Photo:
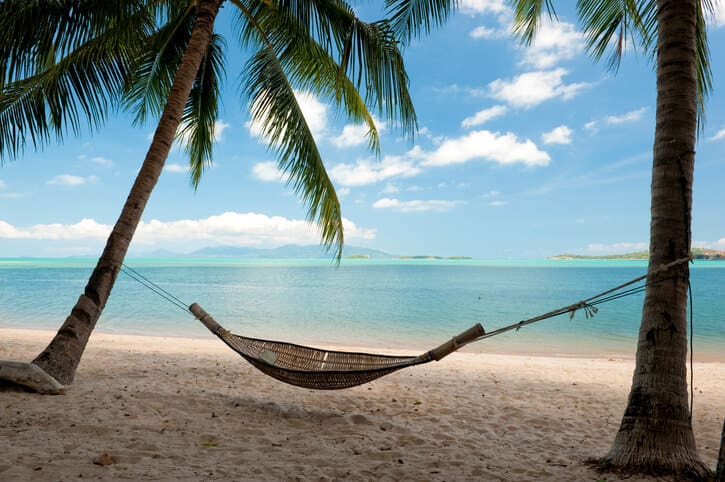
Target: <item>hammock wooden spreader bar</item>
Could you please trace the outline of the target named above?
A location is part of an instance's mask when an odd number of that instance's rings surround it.
[[[342,389],[363,384],[404,368],[440,360],[451,353],[472,342],[498,335],[549,318],[568,313],[572,319],[577,310],[584,310],[587,319],[597,313],[597,304],[640,292],[649,284],[661,281],[655,279],[654,275],[692,260],[688,257],[671,262],[632,280],[576,303],[524,320],[503,327],[487,333],[479,323],[435,348],[417,356],[395,356],[365,353],[324,350],[290,343],[252,338],[234,334],[224,328],[196,303],[189,306],[188,310],[214,334],[251,364],[266,374],[286,383],[300,387],[323,390]],[[644,279],[648,280],[645,286],[621,292],[620,290]]]

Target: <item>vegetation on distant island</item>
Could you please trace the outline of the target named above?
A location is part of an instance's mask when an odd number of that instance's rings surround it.
[[[635,252],[622,254],[600,255],[589,255],[561,254],[547,258],[554,260],[649,260],[649,251],[644,250]],[[694,248],[690,251],[695,260],[725,260],[725,251],[701,248]]]

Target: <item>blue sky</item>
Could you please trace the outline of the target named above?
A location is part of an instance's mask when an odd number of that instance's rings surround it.
[[[348,244],[374,248],[397,254],[467,255],[479,258],[540,258],[565,252],[600,254],[645,249],[648,241],[650,172],[655,110],[655,77],[648,57],[632,52],[626,56],[617,75],[588,58],[573,10],[559,10],[559,22],[545,22],[533,48],[522,48],[509,34],[511,15],[505,0],[464,0],[460,11],[443,27],[405,48],[405,61],[421,130],[413,141],[402,138],[395,126],[381,122],[382,152],[378,159],[366,150],[361,126],[347,125],[326,100],[301,92],[298,96],[341,200]],[[135,256],[161,249],[186,253],[205,246],[227,245],[265,247],[317,243],[320,235],[304,220],[305,208],[280,178],[275,162],[249,121],[248,104],[239,96],[238,83],[243,57],[231,35],[229,12],[223,10],[216,29],[228,38],[227,74],[212,168],[207,171],[197,192],[190,186],[183,151],[173,148],[164,172],[152,196],[130,251]],[[98,255],[122,205],[146,152],[154,124],[131,128],[130,116],[118,112],[100,131],[27,153],[0,168],[0,257]],[[725,6],[721,2],[718,16],[710,21],[710,42],[713,60],[714,92],[708,102],[706,127],[698,142],[694,192],[693,239],[696,246],[725,249],[724,199],[720,185],[725,166],[725,58],[719,53],[725,45]]]

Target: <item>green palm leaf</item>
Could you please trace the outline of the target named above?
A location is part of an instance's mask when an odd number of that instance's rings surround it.
[[[251,112],[253,120],[261,126],[263,137],[269,140],[270,147],[276,151],[279,168],[288,174],[288,181],[297,193],[308,206],[307,219],[315,222],[321,227],[323,243],[328,249],[335,245],[338,262],[341,256],[344,237],[340,205],[333,185],[328,175],[311,131],[280,62],[272,48],[266,45],[250,59],[245,68],[246,82],[243,88],[251,100]]]
[[[413,37],[419,36],[422,31],[426,33],[445,23],[458,5],[458,0],[386,0],[386,11],[390,13],[390,21],[393,29],[402,41],[408,41]]]

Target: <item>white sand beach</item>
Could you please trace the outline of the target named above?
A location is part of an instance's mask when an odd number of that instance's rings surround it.
[[[624,408],[633,370],[632,359],[534,357],[464,352],[454,354],[440,362],[403,370],[362,387],[332,392],[318,392],[288,386],[264,376],[215,339],[160,338],[96,333],[91,339],[74,384],[62,396],[43,396],[20,392],[0,392],[0,480],[267,480],[513,480],[552,481],[619,480],[611,475],[601,476],[583,465],[584,458],[605,453],[614,437]],[[707,464],[714,468],[725,410],[725,362],[695,362],[694,426],[699,449]],[[0,359],[31,360],[52,336],[51,332],[0,328]],[[94,458],[107,451],[114,463],[104,466],[93,464]]]

